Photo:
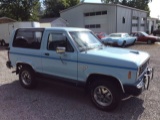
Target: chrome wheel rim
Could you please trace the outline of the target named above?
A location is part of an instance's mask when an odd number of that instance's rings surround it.
[[[107,87],[103,86],[99,86],[95,88],[94,93],[94,98],[96,102],[100,105],[106,107],[104,106],[108,106],[112,103],[113,99],[113,96],[111,92]]]
[[[32,80],[31,77],[30,73],[27,71],[23,71],[21,75],[21,77],[23,84],[27,86],[30,85]]]

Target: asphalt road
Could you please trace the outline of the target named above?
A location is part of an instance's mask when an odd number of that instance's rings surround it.
[[[35,90],[27,90],[21,87],[18,80],[18,75],[12,74],[12,70],[6,69],[7,52],[4,48],[0,47],[0,120],[160,120],[160,60],[160,45],[156,43],[152,45],[142,44],[138,43],[133,46],[130,46],[124,49],[135,49],[144,51],[148,52],[151,56],[150,65],[155,68],[154,79],[151,81],[149,90],[144,92],[142,95],[125,100],[121,102],[117,109],[111,112],[107,112],[101,111],[94,107],[89,98],[87,94],[85,94],[84,90],[76,87],[62,84],[52,83],[53,84],[45,83],[40,83]]]

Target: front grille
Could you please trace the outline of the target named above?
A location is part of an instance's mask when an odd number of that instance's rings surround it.
[[[147,66],[149,62],[149,60],[148,60],[143,64],[141,65],[139,69],[139,72],[138,76],[139,76],[143,73]]]

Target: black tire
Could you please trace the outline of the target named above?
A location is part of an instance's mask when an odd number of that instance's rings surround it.
[[[105,111],[110,111],[115,109],[118,105],[121,100],[121,94],[119,89],[118,91],[118,87],[111,82],[101,79],[102,80],[96,81],[93,83],[92,84],[90,89],[90,93],[91,99],[94,105],[98,108]]]
[[[23,87],[27,89],[31,89],[35,87],[36,83],[35,76],[34,75],[34,71],[29,67],[22,67],[19,73],[19,77],[20,83],[22,86]]]
[[[135,39],[132,45],[134,45],[136,41]]]
[[[152,40],[147,40],[147,44],[152,44]]]
[[[4,46],[6,45],[5,41],[3,40],[2,39],[1,45]]]
[[[124,48],[126,45],[126,41],[124,41],[121,46],[122,47]]]

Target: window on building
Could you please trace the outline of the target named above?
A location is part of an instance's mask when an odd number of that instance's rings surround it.
[[[107,14],[107,10],[103,11],[91,12],[84,13],[84,16],[87,16],[85,17],[90,16],[103,15],[105,15]]]
[[[146,24],[142,24],[140,25],[144,27],[145,25]]]
[[[145,21],[146,19],[147,18],[142,18],[142,21]]]
[[[96,28],[100,28],[100,24],[96,24]]]
[[[95,16],[95,12],[91,12],[90,15],[91,16]]]
[[[125,24],[125,18],[123,16],[122,20],[122,23]]]
[[[91,24],[90,27],[91,28],[95,28],[95,24]]]
[[[84,13],[84,16],[89,16],[89,13]]]
[[[101,28],[101,25],[99,24],[92,24],[88,25],[85,25],[85,28]]]
[[[158,20],[156,20],[156,24],[158,24],[160,21]]]
[[[97,11],[99,12],[96,12],[96,15],[101,15],[101,11]]]
[[[85,25],[85,28],[89,28],[89,25]]]
[[[138,20],[138,17],[136,16],[132,16],[133,21],[134,20]]]
[[[102,11],[102,15],[107,14],[107,11]]]
[[[133,22],[132,27],[137,27],[139,25],[135,23],[134,24]]]

